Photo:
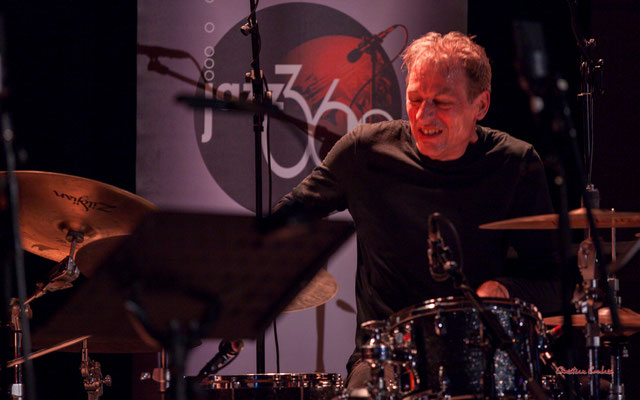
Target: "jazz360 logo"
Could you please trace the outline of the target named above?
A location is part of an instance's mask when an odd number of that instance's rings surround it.
[[[316,127],[321,126],[339,137],[364,122],[375,122],[400,118],[401,100],[398,79],[387,55],[381,47],[375,52],[364,53],[356,60],[348,56],[370,33],[354,19],[332,8],[308,3],[289,3],[266,8],[258,12],[262,39],[261,66],[267,79],[274,103],[287,114],[306,123],[307,133],[279,121],[271,121],[270,153],[267,149],[266,120],[261,140],[261,149],[263,164],[263,182],[267,181],[266,161],[270,159],[273,173],[273,200],[280,198],[317,166],[337,139],[333,137],[314,137]],[[249,113],[212,111],[207,110],[195,112],[196,139],[203,159],[213,178],[228,195],[249,210],[255,209],[253,115]],[[236,98],[246,91],[251,99],[252,84],[244,82],[244,74],[250,70],[251,52],[250,40],[238,34],[239,28],[245,21],[241,21],[229,30],[215,46],[215,79],[206,83],[215,88],[215,94],[199,91],[197,95],[223,97],[227,94]],[[296,25],[296,21],[303,21],[301,26]],[[270,207],[265,198],[265,207]]]
[[[297,177],[304,169],[310,160],[317,166],[321,161],[313,138],[315,127],[319,125],[322,117],[331,112],[342,112],[346,121],[346,130],[350,131],[358,125],[372,120],[376,117],[381,117],[384,121],[393,119],[391,115],[383,109],[375,108],[364,112],[359,119],[355,112],[346,104],[339,101],[331,100],[340,79],[334,79],[327,90],[317,110],[313,111],[302,94],[292,87],[301,72],[302,65],[285,65],[276,64],[275,69],[275,75],[288,75],[289,79],[286,84],[277,83],[270,86],[275,104],[284,112],[284,101],[277,101],[282,98],[294,100],[302,111],[308,126],[307,145],[300,160],[294,166],[284,166],[279,164],[272,154],[267,154],[266,131],[266,119],[262,139],[262,148],[264,158],[270,157],[273,172],[280,178],[290,178]],[[227,93],[236,98],[240,98],[240,83],[222,83],[217,88],[217,94],[222,94],[221,99]],[[212,137],[213,113],[205,113],[204,130],[201,140],[203,144],[209,142]],[[251,83],[244,83],[241,90],[248,94],[248,99],[253,96]],[[376,118],[377,122],[382,119]]]

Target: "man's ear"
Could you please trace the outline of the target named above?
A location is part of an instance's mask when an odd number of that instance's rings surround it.
[[[490,105],[490,92],[485,90],[476,97],[473,102],[476,109],[476,120],[482,120],[487,113]]]

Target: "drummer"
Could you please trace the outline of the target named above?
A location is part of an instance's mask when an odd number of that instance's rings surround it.
[[[547,231],[485,231],[478,228],[480,224],[521,216],[553,213],[542,162],[531,145],[500,131],[476,125],[487,114],[490,104],[491,68],[484,49],[463,33],[453,32],[444,35],[432,32],[414,41],[402,55],[407,70],[406,107],[409,119],[361,125],[341,138],[318,167],[277,204],[275,216],[298,211],[308,216],[321,217],[337,210],[349,209],[356,226],[358,255],[356,285],[357,323],[384,319],[399,310],[432,298],[459,295],[450,281],[437,282],[430,276],[427,252],[428,216],[437,211],[452,222],[460,239],[459,248],[450,232],[443,232],[445,244],[450,246],[470,283],[482,297],[517,298],[536,304],[542,311],[557,311],[560,300],[557,269],[553,261],[553,243]],[[363,386],[369,378],[366,365],[359,361],[359,327],[355,351],[348,363],[350,387]],[[509,246],[518,254],[518,268],[507,269],[505,261]]]

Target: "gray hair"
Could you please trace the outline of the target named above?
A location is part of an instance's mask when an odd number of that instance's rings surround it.
[[[468,79],[467,95],[470,100],[474,99],[483,91],[491,91],[491,65],[483,47],[474,42],[472,38],[460,32],[450,32],[444,35],[434,32],[430,32],[425,35],[413,41],[403,53],[403,65],[407,70],[407,79],[418,62],[427,61],[441,66],[452,67],[459,66],[463,68]]]

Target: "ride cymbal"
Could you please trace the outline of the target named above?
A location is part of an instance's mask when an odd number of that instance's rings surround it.
[[[501,229],[509,230],[528,229],[558,229],[559,218],[558,214],[543,214],[516,218],[488,223],[479,226],[480,229],[490,229],[494,230]],[[601,209],[592,209],[595,224],[597,228],[627,228],[640,227],[640,213],[632,212],[620,212]],[[585,229],[589,227],[585,208],[579,208],[569,212],[569,226],[573,229]]]
[[[627,336],[635,333],[640,332],[640,314],[628,308],[620,308],[618,311],[620,318],[622,333]],[[605,307],[598,310],[598,320],[600,324],[611,325],[612,321],[610,309]],[[542,319],[546,325],[552,326],[563,325],[563,316],[553,316]],[[582,314],[574,314],[572,317],[572,325],[575,327],[582,327],[586,326],[586,317]]]
[[[19,219],[23,248],[27,251],[51,260],[60,261],[70,254],[70,243],[67,239],[69,231],[81,233],[84,239],[78,242],[77,249],[98,239],[128,234],[134,230],[141,218],[157,209],[152,203],[134,194],[110,185],[80,177],[50,172],[30,171],[15,171],[19,189]],[[0,179],[6,179],[7,173],[3,170],[0,174]]]

